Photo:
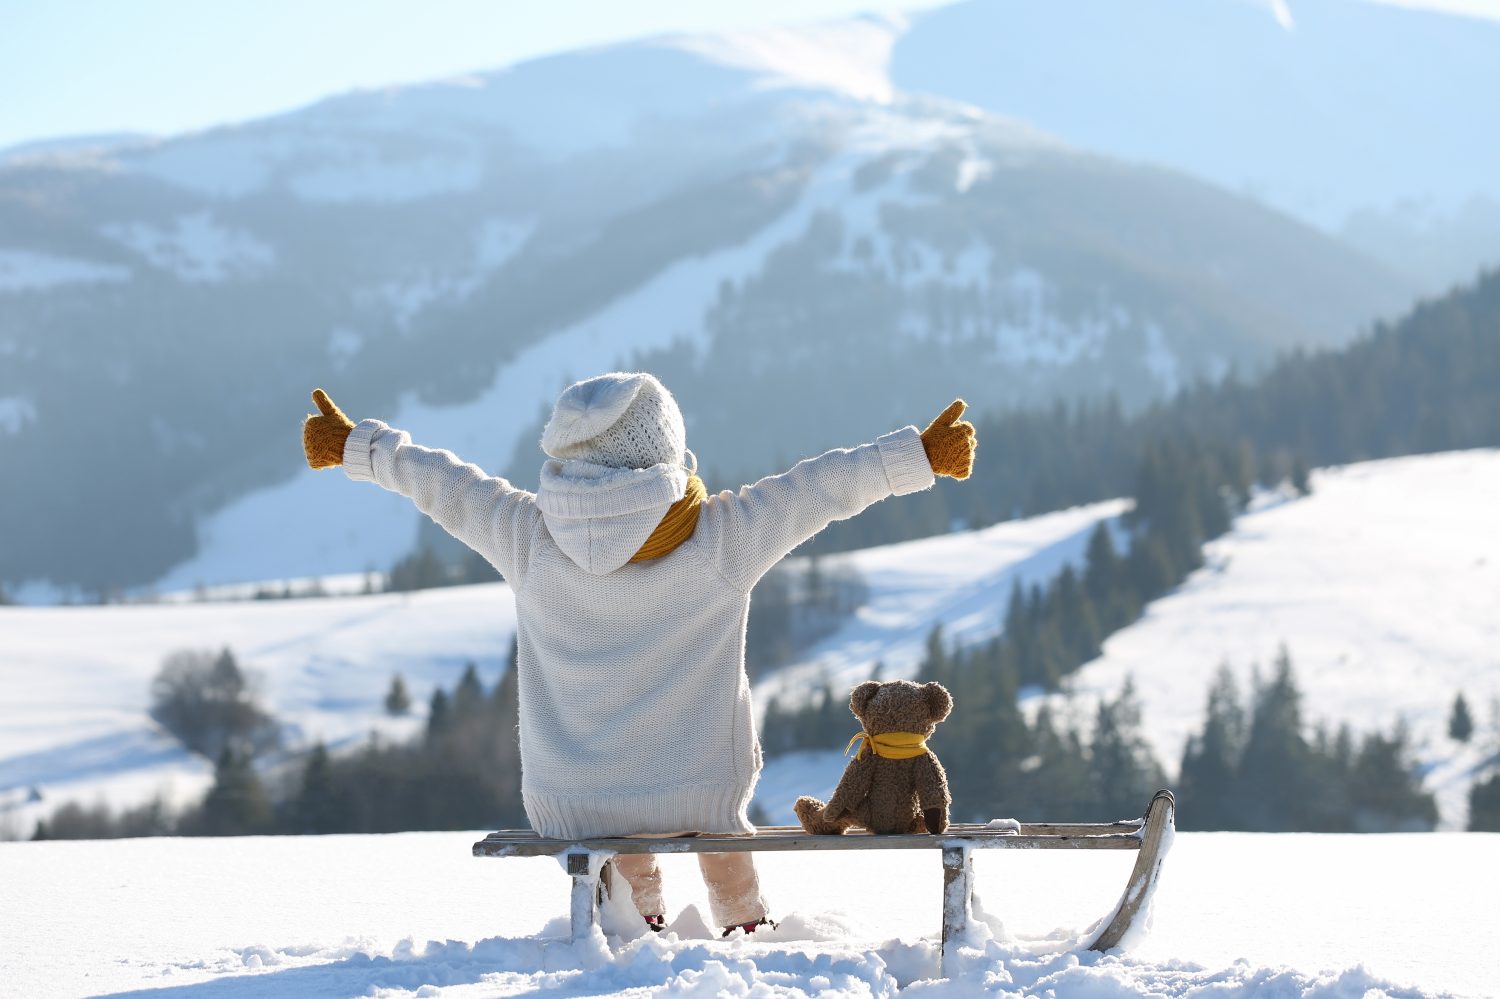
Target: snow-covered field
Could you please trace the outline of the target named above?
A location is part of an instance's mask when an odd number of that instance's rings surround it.
[[[209,786],[212,766],[186,753],[149,718],[150,684],[167,654],[180,649],[229,647],[246,670],[258,677],[264,702],[290,729],[293,742],[325,741],[333,745],[364,738],[374,729],[393,736],[410,735],[421,720],[387,718],[380,705],[393,675],[400,673],[416,699],[426,698],[436,684],[452,688],[468,660],[475,662],[488,685],[502,672],[514,626],[514,599],[502,583],[414,593],[315,599],[93,607],[0,607],[0,681],[8,691],[0,704],[0,833],[5,833],[6,805],[35,786],[45,798],[11,817],[12,831],[27,834],[36,819],[64,801],[140,803],[159,791],[174,801],[196,796]]]
[[[260,676],[264,702],[290,727],[293,743],[322,739],[332,745],[364,739],[372,729],[396,736],[413,732],[420,718],[390,719],[382,713],[382,699],[394,674],[401,674],[421,708],[435,684],[452,688],[468,660],[475,662],[486,685],[498,681],[514,629],[514,601],[507,585],[496,583],[404,594],[236,602],[97,607],[0,607],[0,721],[0,835],[28,835],[35,821],[63,801],[139,803],[157,791],[179,800],[201,793],[210,781],[211,767],[180,750],[149,718],[149,685],[167,654],[181,648],[230,647],[244,667]],[[794,676],[865,679],[874,660],[884,655],[892,670],[914,670],[923,639],[939,620],[959,634],[996,630],[1011,579],[1046,580],[1067,560],[1081,558],[1089,532],[1098,521],[1119,514],[1121,503],[1111,502],[999,525],[981,531],[873,549],[849,557],[871,587],[869,602],[846,628],[816,649],[813,663]],[[820,759],[820,767],[803,777],[806,793],[825,793],[838,778],[839,766]],[[43,801],[21,804],[34,786],[42,791]]]
[[[554,859],[475,860],[468,848],[479,833],[0,844],[0,995],[33,998],[112,995],[229,999],[260,997],[723,996],[1046,996],[1105,999],[1133,996],[1308,997],[1327,999],[1500,994],[1500,907],[1500,835],[1297,836],[1182,834],[1164,863],[1151,934],[1128,951],[1100,957],[1067,944],[1114,903],[1134,855],[1107,851],[1009,851],[976,855],[977,891],[984,915],[950,979],[937,980],[941,869],[936,851],[762,855],[757,862],[779,928],[723,941],[705,927],[707,903],[691,857],[664,857],[670,926],[663,936],[641,935],[618,911],[605,913],[613,937],[566,943],[567,877]]]

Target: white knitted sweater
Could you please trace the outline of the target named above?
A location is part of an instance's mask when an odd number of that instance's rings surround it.
[[[511,583],[517,603],[521,751],[524,808],[538,834],[561,838],[688,831],[753,833],[746,811],[762,764],[743,659],[749,594],[756,581],[789,551],[832,521],[850,517],[881,498],[924,490],[935,481],[917,430],[908,426],[855,449],[831,451],[736,492],[724,491],[704,502],[693,537],[661,559],[628,563],[671,504],[683,496],[688,472],[674,465],[619,470],[577,461],[546,461],[537,494],[520,490],[445,451],[414,446],[407,434],[367,419],[350,432],[343,464],[350,479],[371,481],[406,496],[445,529],[486,558]]]

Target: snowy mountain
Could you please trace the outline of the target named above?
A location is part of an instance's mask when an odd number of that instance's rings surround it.
[[[1336,0],[1063,0],[1041,4],[1010,0],[968,0],[917,16],[891,52],[890,78],[904,92],[939,94],[1020,118],[1075,144],[1113,156],[1161,164],[1249,195],[1350,240],[1438,292],[1500,261],[1500,106],[1490,96],[1500,90],[1500,21],[1407,5]]]
[[[13,994],[34,999],[102,995],[333,998],[359,995],[467,999],[498,996],[730,997],[870,999],[1052,996],[1058,999],[1096,999],[1277,996],[1292,999],[1413,999],[1493,996],[1500,969],[1483,940],[1500,935],[1496,835],[1287,836],[1180,833],[1163,865],[1150,936],[1119,954],[1080,952],[1070,943],[1113,903],[1132,856],[1115,851],[986,851],[974,861],[980,920],[956,957],[953,978],[938,979],[941,868],[933,851],[886,851],[874,877],[867,852],[761,854],[757,861],[764,892],[781,925],[723,941],[707,927],[707,900],[692,857],[662,857],[670,928],[657,937],[606,910],[608,935],[567,943],[568,876],[553,858],[475,860],[468,848],[482,833],[0,843],[0,880],[8,892],[0,913],[0,979]]]
[[[910,27],[906,20],[871,18],[784,31],[659,39],[569,53],[463,79],[343,96],[276,118],[188,135],[11,155],[0,167],[0,462],[25,489],[0,491],[0,582],[26,596],[383,569],[413,548],[418,518],[403,504],[301,469],[295,426],[319,383],[356,416],[378,415],[524,483],[534,482],[540,414],[567,380],[618,366],[651,366],[677,391],[704,466],[738,475],[776,470],[785,461],[923,419],[958,392],[982,409],[1113,392],[1135,407],[1234,365],[1251,369],[1287,347],[1337,344],[1406,304],[1415,285],[1329,236],[1238,196],[1176,173],[1088,154],[1012,119],[893,87],[887,69]]]

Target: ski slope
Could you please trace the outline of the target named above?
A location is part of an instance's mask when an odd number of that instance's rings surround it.
[[[1206,565],[1176,591],[1150,605],[1142,619],[1106,640],[1101,657],[1073,678],[1080,718],[1086,721],[1097,696],[1114,696],[1129,675],[1140,694],[1148,736],[1170,772],[1177,769],[1187,737],[1201,728],[1209,685],[1220,663],[1228,663],[1245,690],[1256,669],[1267,675],[1280,644],[1289,647],[1307,723],[1348,721],[1355,732],[1385,731],[1404,718],[1448,828],[1463,828],[1467,818],[1467,793],[1475,768],[1500,757],[1500,721],[1493,706],[1500,697],[1500,532],[1495,518],[1500,495],[1500,450],[1476,450],[1369,462],[1314,472],[1312,496],[1265,506],[1239,518],[1230,533],[1206,547]],[[1462,690],[1474,713],[1477,735],[1466,748],[1447,738],[1447,721],[1455,696]]]
[[[958,955],[954,978],[938,980],[941,869],[936,851],[763,854],[756,860],[778,928],[722,941],[706,926],[707,900],[692,857],[662,858],[670,929],[658,938],[615,910],[605,912],[610,936],[566,943],[568,878],[553,859],[478,860],[468,855],[476,833],[0,844],[0,993],[31,999],[107,995],[227,999],[551,996],[690,997],[1055,997],[1061,999],[1159,997],[1368,999],[1495,995],[1500,985],[1500,958],[1486,941],[1500,937],[1500,835],[1351,836],[1181,834],[1163,865],[1151,933],[1126,952],[1103,956],[1071,949],[1070,942],[1113,904],[1134,855],[1110,851],[1001,851],[975,857],[982,920]]]

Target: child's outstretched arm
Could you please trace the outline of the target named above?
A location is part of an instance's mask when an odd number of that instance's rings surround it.
[[[312,394],[320,414],[308,416],[303,425],[303,448],[309,465],[316,469],[342,465],[350,479],[372,482],[412,499],[417,507],[459,540],[483,556],[514,585],[518,585],[540,517],[531,493],[515,488],[503,478],[488,475],[475,465],[465,463],[446,450],[435,450],[412,444],[409,435],[377,420],[351,421],[320,388]]]
[[[878,438],[875,442],[847,450],[835,450],[801,462],[789,471],[741,488],[738,493],[724,492],[708,499],[704,524],[713,535],[719,571],[728,582],[747,590],[784,555],[833,521],[851,517],[885,496],[907,494],[931,487],[937,474],[962,479],[970,474],[976,442],[973,425],[960,419],[966,404],[957,399],[920,434],[913,425]]]

